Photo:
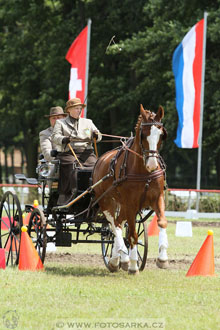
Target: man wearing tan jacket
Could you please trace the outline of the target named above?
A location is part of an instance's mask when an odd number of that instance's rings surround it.
[[[82,103],[79,98],[73,98],[66,102],[66,106],[65,109],[68,114],[66,118],[56,121],[53,131],[52,138],[52,143],[57,144],[57,150],[61,152],[57,156],[60,161],[59,199],[58,200],[58,205],[66,204],[74,197],[76,184],[74,181],[74,164],[77,166],[93,167],[97,159],[94,153],[92,142],[94,137],[98,143],[102,137],[96,126],[94,124],[90,119],[80,117],[82,110],[86,105]],[[71,150],[71,149],[75,152],[75,156]]]
[[[56,157],[58,152],[57,150],[57,146],[56,144],[52,142],[52,137],[53,129],[57,119],[61,119],[66,117],[68,115],[63,112],[63,111],[62,107],[58,106],[50,108],[50,113],[49,115],[45,115],[45,117],[49,118],[51,126],[44,130],[39,133],[41,151],[45,159],[45,160],[50,161]]]

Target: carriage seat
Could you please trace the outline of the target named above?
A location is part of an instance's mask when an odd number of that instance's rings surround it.
[[[92,177],[93,167],[76,167],[75,170],[75,181],[77,185],[76,190],[77,190],[77,194],[80,194],[84,191],[90,186],[92,185]]]

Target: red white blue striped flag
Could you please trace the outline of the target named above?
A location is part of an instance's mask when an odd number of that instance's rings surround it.
[[[179,121],[177,131],[177,136],[175,140],[176,145],[181,148],[198,148],[198,142],[200,126],[200,111],[201,99],[202,77],[204,30],[204,18],[191,28],[191,29],[185,36],[174,52],[172,61],[173,71],[175,79],[176,93],[176,105]]]

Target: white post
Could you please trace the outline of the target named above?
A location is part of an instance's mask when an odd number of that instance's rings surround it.
[[[86,59],[86,69],[85,86],[85,98],[84,103],[87,104],[88,90],[88,85],[89,69],[89,64],[90,48],[90,43],[91,27],[91,23],[92,23],[91,19],[88,19],[88,29],[87,42]],[[87,107],[85,107],[84,112],[84,116],[86,119],[87,115]]]
[[[204,89],[205,71],[205,67],[206,47],[206,39],[207,23],[207,19],[208,13],[204,11],[204,34],[203,38],[204,38],[203,44],[203,48],[202,67],[202,76],[201,95],[200,115],[200,122],[199,143],[198,151],[197,170],[197,182],[196,189],[200,191],[201,174],[201,170],[202,150],[202,137],[203,123],[203,119],[204,99]],[[196,209],[197,213],[199,210],[199,200],[200,194],[201,193],[197,192]]]

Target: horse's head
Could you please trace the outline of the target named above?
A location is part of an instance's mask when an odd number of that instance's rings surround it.
[[[164,117],[164,110],[162,106],[159,107],[157,113],[152,112],[148,110],[144,110],[143,106],[141,104],[140,109],[141,120],[139,128],[139,141],[141,149],[143,156],[144,165],[146,166],[147,171],[152,172],[158,168],[158,151],[162,142],[162,140],[166,139],[167,133],[160,120]]]

